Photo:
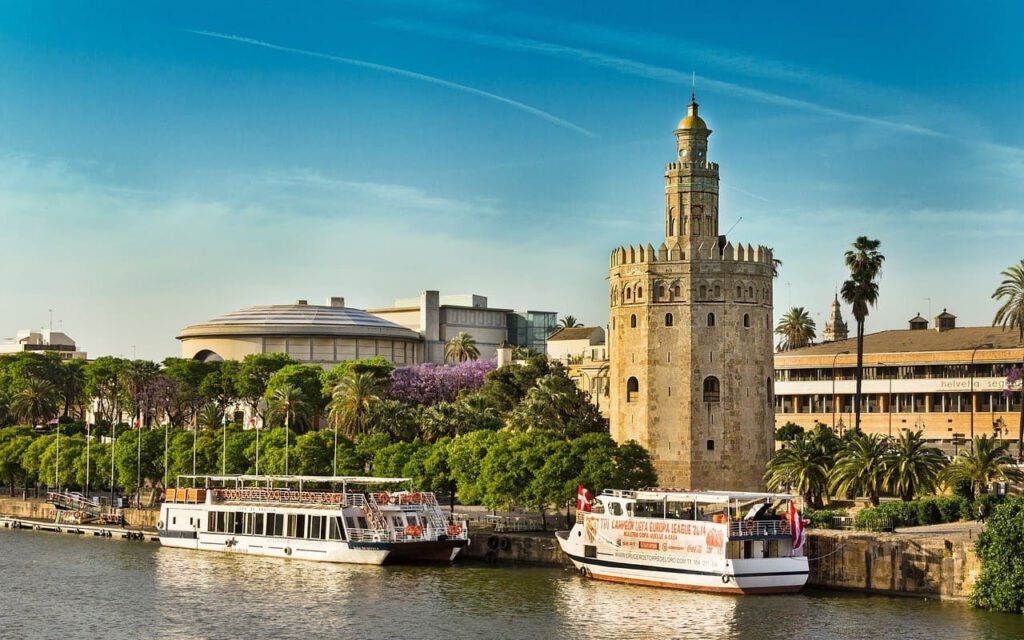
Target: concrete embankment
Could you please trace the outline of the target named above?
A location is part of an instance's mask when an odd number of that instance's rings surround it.
[[[553,566],[572,566],[567,557],[562,553],[552,532],[514,533],[497,533],[492,530],[471,528],[470,534],[471,544],[460,553],[459,559],[497,563],[514,563]]]
[[[53,522],[56,515],[54,506],[40,499],[25,499],[5,497],[0,499],[0,515],[37,520]],[[155,530],[159,517],[159,509],[125,509],[124,514],[128,527]]]

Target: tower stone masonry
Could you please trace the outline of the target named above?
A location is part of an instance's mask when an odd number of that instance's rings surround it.
[[[773,449],[774,411],[773,403],[772,256],[769,247],[735,244],[719,233],[719,166],[707,159],[709,130],[700,115],[694,98],[675,132],[678,157],[665,168],[665,239],[656,250],[651,244],[616,248],[610,255],[609,282],[610,292],[609,377],[611,435],[618,441],[636,440],[651,452],[661,485],[686,489],[761,490],[764,471]]]

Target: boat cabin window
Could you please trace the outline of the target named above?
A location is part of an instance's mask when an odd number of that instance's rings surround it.
[[[352,529],[356,528],[356,526],[354,520],[351,516],[345,516],[345,522],[347,527]]]
[[[361,516],[357,517],[359,528],[362,529],[368,529],[368,523],[365,517]]]
[[[399,516],[392,516],[392,523],[395,528],[402,528],[404,525],[403,517]]]
[[[329,538],[333,540],[344,540],[345,538],[344,528],[342,527],[341,518],[339,517],[331,517],[329,519],[330,525]]]
[[[620,516],[623,514],[622,505],[618,502],[613,501],[609,503],[609,511],[611,515],[616,516]]]
[[[256,535],[263,535],[264,531],[264,513],[255,513],[254,516],[254,528]]]
[[[420,525],[419,518],[414,514],[407,514],[407,519],[410,525],[418,526]]]
[[[323,525],[324,518],[321,516],[309,516],[309,539],[322,539]]]

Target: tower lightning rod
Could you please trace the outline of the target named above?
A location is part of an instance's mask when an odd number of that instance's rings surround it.
[[[742,221],[743,217],[741,216],[727,231],[724,235],[724,236],[728,236],[729,233],[738,225],[740,221]]]
[[[695,102],[695,71],[693,71],[692,74],[692,87],[691,98],[692,102]]]

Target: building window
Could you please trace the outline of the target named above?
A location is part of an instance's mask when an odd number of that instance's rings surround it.
[[[746,329],[750,327],[750,319],[749,314],[744,314],[743,319],[743,325]]]
[[[643,295],[643,288],[638,286],[637,291],[637,299],[642,299]]]
[[[715,442],[713,439],[709,439],[706,443],[707,451],[711,451],[715,450]]]
[[[665,327],[669,327],[673,326],[673,316],[670,312],[665,315]]]
[[[630,377],[627,382],[627,393],[626,402],[632,402],[635,400],[639,390],[639,385],[638,381],[636,377]]]
[[[626,291],[626,298],[627,300],[631,299],[632,295],[632,291],[631,290],[627,288]]]
[[[664,299],[666,294],[666,291],[664,286],[659,286],[658,291],[658,298],[660,299]]]
[[[737,298],[741,298],[742,296],[741,286],[737,286],[736,289],[736,296]]]
[[[673,294],[677,299],[680,295],[680,288],[677,284],[673,289]]]
[[[699,289],[699,296],[702,300],[706,298],[707,294],[707,288],[705,285],[701,285]]]
[[[708,313],[707,316],[707,326],[712,327],[716,326],[715,325],[715,314],[713,313]]]
[[[630,327],[632,328],[636,328],[637,326],[637,316],[633,313],[630,318]]]
[[[716,285],[714,289],[714,295],[715,299],[717,299],[721,298],[721,287]]]
[[[716,403],[720,401],[720,384],[718,378],[710,375],[709,377],[705,378],[703,384],[703,402]]]

